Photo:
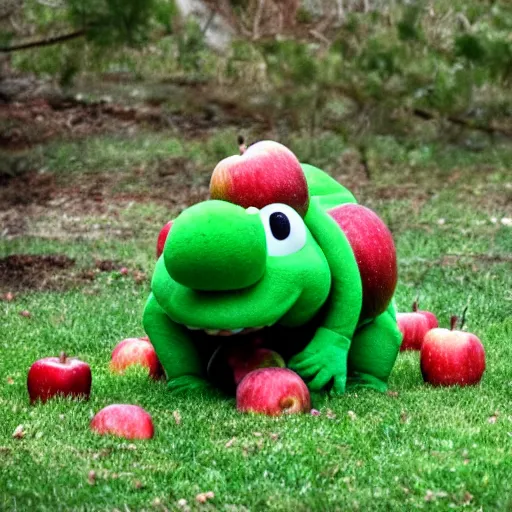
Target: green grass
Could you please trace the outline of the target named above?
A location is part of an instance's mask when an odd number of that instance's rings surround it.
[[[512,228],[499,222],[512,216],[507,198],[511,187],[502,169],[512,167],[507,150],[500,157],[469,159],[463,166],[473,186],[431,178],[428,194],[419,185],[404,197],[383,198],[378,191],[388,186],[387,176],[360,190],[366,203],[379,212],[394,230],[399,258],[400,280],[396,296],[399,309],[406,310],[418,294],[423,308],[436,312],[445,327],[451,314],[460,313],[469,300],[468,328],[482,339],[487,353],[487,369],[481,385],[471,388],[434,389],[422,383],[417,354],[400,354],[390,382],[391,395],[363,392],[317,401],[321,415],[272,418],[242,415],[236,411],[234,400],[199,396],[179,397],[168,394],[164,382],[153,382],[139,369],[118,377],[109,373],[108,365],[112,348],[124,337],[142,335],[141,314],[149,289],[156,234],[170,213],[161,203],[143,202],[126,209],[113,201],[110,212],[116,211],[102,237],[86,237],[86,233],[105,220],[92,213],[82,213],[80,231],[64,230],[59,237],[24,236],[0,242],[0,257],[17,253],[64,253],[77,259],[79,268],[91,268],[97,258],[117,259],[133,271],[136,267],[147,273],[148,280],[138,285],[131,276],[121,277],[116,271],[98,274],[95,280],[68,291],[19,293],[14,302],[0,302],[0,510],[181,510],[177,501],[185,498],[192,509],[231,511],[260,510],[304,511],[315,510],[512,510],[512,273],[510,267]],[[26,389],[26,374],[34,360],[64,350],[89,362],[93,372],[93,391],[89,402],[58,400],[30,407]],[[127,141],[95,140],[82,160],[65,164],[78,146],[56,145],[46,149],[48,172],[64,173],[71,182],[83,171],[115,169],[121,164],[125,172],[146,159],[149,152],[172,152],[171,143],[187,154],[189,141],[167,141],[155,135],[147,153],[139,153]],[[115,402],[139,404],[154,417],[156,436],[152,441],[136,442],[93,435],[87,426],[93,414],[101,408]],[[418,183],[425,183],[433,176],[452,176],[458,166],[444,151],[411,169],[409,162],[381,154],[381,163],[396,166],[396,174],[415,171]],[[205,162],[224,151],[227,134],[205,141],[198,159]],[[55,211],[34,220],[42,231],[55,221]],[[320,160],[335,168],[335,150],[328,144]],[[212,490],[216,497],[203,506],[195,503],[195,495]],[[26,431],[24,439],[12,439],[12,433],[20,423]],[[489,164],[491,171],[478,175],[476,168]],[[173,411],[181,413],[181,425],[174,422]],[[20,317],[20,310],[30,310],[32,318]],[[131,228],[117,235],[116,227],[126,225]],[[95,482],[88,482],[89,471],[95,471]],[[128,152],[119,157],[118,149]]]

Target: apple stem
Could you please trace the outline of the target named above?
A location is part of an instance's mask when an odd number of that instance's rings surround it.
[[[59,362],[62,364],[66,363],[67,358],[67,354],[63,351],[62,351],[59,356]]]
[[[237,140],[238,142],[239,149],[240,153],[240,155],[242,155],[246,152],[247,148],[246,143],[245,145],[245,140],[243,136],[239,135]]]
[[[459,320],[458,316],[454,315],[453,314],[450,318],[450,330],[454,331],[457,325],[458,320]]]
[[[412,306],[412,310],[413,312],[417,312],[418,310],[418,306],[419,306],[418,302],[418,298],[416,298],[413,303]]]
[[[461,323],[460,326],[460,330],[462,330],[464,326],[466,319],[466,315],[469,305],[470,304],[466,305],[462,313]]]

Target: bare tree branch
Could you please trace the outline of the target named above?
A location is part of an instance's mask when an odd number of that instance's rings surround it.
[[[253,28],[253,32],[252,36],[253,40],[254,40],[258,39],[259,35],[259,26],[264,7],[265,7],[265,1],[267,0],[259,0],[256,13],[254,17]]]
[[[472,120],[451,115],[444,117],[441,115],[437,115],[419,108],[415,108],[413,111],[414,115],[424,120],[445,119],[451,123],[468,129],[485,132],[491,135],[494,134],[501,134],[510,137],[512,136],[512,132],[504,128],[478,123]]]
[[[70,33],[52,37],[46,39],[34,41],[26,43],[22,43],[17,45],[13,45],[8,47],[0,47],[0,53],[9,53],[17,51],[40,47],[49,46],[82,37],[86,34],[86,29],[82,29]]]
[[[216,14],[217,14],[215,10],[213,9],[212,8],[210,15],[207,20],[205,24],[205,25],[201,31],[202,35],[204,36],[210,27],[210,26],[214,19]]]

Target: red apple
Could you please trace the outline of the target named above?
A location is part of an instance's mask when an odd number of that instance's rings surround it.
[[[49,357],[36,361],[31,367],[28,373],[27,383],[31,404],[38,400],[45,402],[50,398],[57,395],[75,397],[89,399],[92,380],[91,370],[88,364],[76,358],[67,357],[63,351],[59,357]]]
[[[261,368],[277,367],[284,368],[286,365],[284,359],[276,352],[266,348],[245,344],[242,346],[228,344],[230,345],[221,345],[212,356],[208,364],[207,374],[212,383],[221,389],[230,394],[234,393],[236,387],[247,374],[254,370]]]
[[[437,328],[439,324],[437,318],[432,312],[424,310],[419,310],[418,307],[418,302],[417,300],[413,302],[412,309],[413,311],[422,315],[427,319],[427,324],[428,322],[429,329]]]
[[[451,324],[451,330],[442,328],[435,328],[429,331],[425,336],[421,350],[420,360],[421,370],[424,381],[436,386],[448,386],[455,385],[464,386],[478,384],[485,370],[485,350],[480,340],[473,334],[466,332],[455,330],[456,317],[452,317]]]
[[[102,409],[95,415],[90,424],[90,428],[95,432],[102,435],[110,434],[129,439],[151,439],[154,435],[154,428],[151,416],[142,408],[134,405],[120,404],[113,404]]]
[[[285,368],[286,366],[284,359],[276,352],[265,348],[257,348],[250,354],[246,358],[243,352],[234,353],[228,359],[228,363],[233,369],[235,383],[238,387],[239,384],[247,374],[257,369],[264,368]]]
[[[111,370],[115,373],[122,374],[127,367],[137,364],[148,368],[150,377],[154,379],[158,379],[163,376],[163,369],[159,361],[156,353],[149,339],[139,338],[127,338],[119,343],[114,349],[112,353],[112,357],[110,365]]]
[[[210,184],[210,198],[228,201],[246,208],[252,206],[258,208],[274,203],[284,203],[295,209],[299,214],[304,215],[307,211],[309,203],[309,194],[306,179],[297,157],[286,147],[274,141],[260,141],[248,147],[242,155],[234,155],[220,161],[213,171]]]
[[[372,210],[357,204],[345,204],[332,209],[328,212],[337,223],[343,231],[351,246],[358,264],[363,290],[363,300],[361,318],[373,318],[385,311],[393,296],[397,282],[397,263],[395,246],[392,235],[382,220]]]
[[[295,372],[285,368],[262,368],[248,373],[238,385],[236,396],[238,410],[245,412],[260,413],[273,416],[284,414],[289,414],[307,412],[311,409],[310,395],[307,386]]]
[[[163,252],[164,247],[170,230],[172,226],[173,221],[168,221],[170,222],[166,223],[159,233],[157,241],[156,252],[157,260]]]
[[[426,333],[430,330],[427,318],[423,314],[412,312],[405,313],[397,313],[397,323],[403,337],[401,346],[400,347],[400,351],[413,350],[420,350]]]

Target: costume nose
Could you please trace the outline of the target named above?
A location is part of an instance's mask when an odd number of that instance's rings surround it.
[[[267,254],[265,230],[256,209],[246,209],[225,201],[211,200],[194,205],[186,210],[175,220],[164,250],[164,261],[170,276],[177,282],[192,289],[208,291],[216,291],[235,290],[245,288],[257,282],[265,272]]]

